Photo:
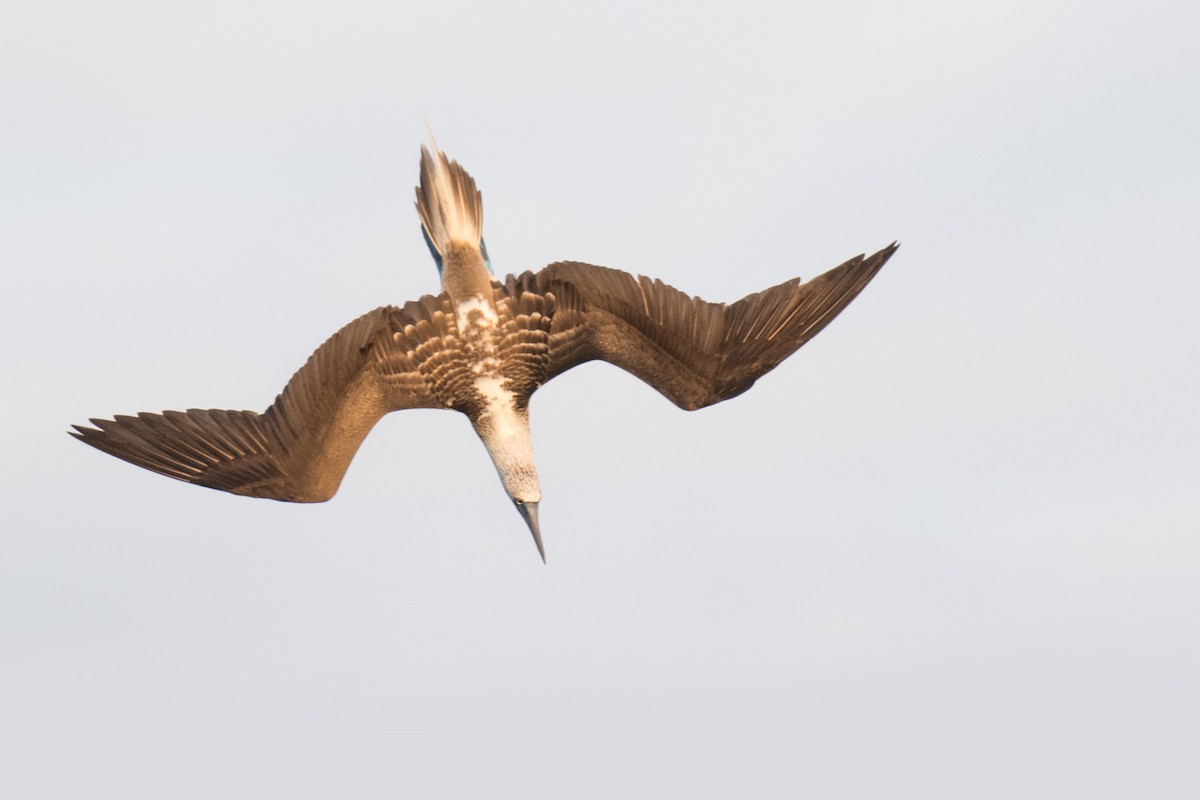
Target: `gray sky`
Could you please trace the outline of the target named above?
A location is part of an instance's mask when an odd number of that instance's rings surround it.
[[[0,35],[0,253],[9,288],[0,298],[5,383],[0,471],[0,796],[18,798],[764,797],[1169,798],[1200,794],[1200,458],[1196,230],[1200,209],[1199,13],[1193,3],[845,3],[507,4],[32,3],[7,10]],[[360,312],[438,290],[411,201],[426,116],[446,151],[473,172],[484,192],[488,248],[500,273],[573,258],[652,275],[709,300],[728,300],[901,240],[900,253],[837,322],[743,397],[688,415],[614,367],[587,364],[541,389],[531,405],[549,566],[544,567],[465,417],[430,411],[396,413],[376,427],[332,503],[309,507],[250,500],[169,481],[78,445],[63,432],[86,417],[192,407],[264,409],[315,346]]]

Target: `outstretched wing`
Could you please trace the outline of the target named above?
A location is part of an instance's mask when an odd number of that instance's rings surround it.
[[[362,441],[384,413],[407,408],[443,407],[421,375],[421,361],[437,348],[445,327],[443,298],[426,297],[400,308],[379,307],[348,324],[317,349],[266,412],[196,409],[91,420],[95,428],[76,426],[72,435],[95,448],[165,476],[237,494],[295,502],[321,502],[333,496]]]
[[[662,282],[603,267],[573,262],[554,263],[535,274],[524,274],[517,283],[554,296],[555,310],[549,340],[549,365],[545,381],[578,364],[595,359],[607,361],[635,375],[682,408],[692,411],[739,395],[818,333],[857,296],[898,248],[895,243],[869,257],[858,256],[808,282],[796,278],[728,305],[709,303],[676,290]]]

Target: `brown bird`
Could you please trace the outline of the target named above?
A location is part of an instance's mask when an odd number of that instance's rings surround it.
[[[433,154],[423,146],[416,205],[425,237],[442,277],[442,293],[398,306],[379,307],[348,324],[317,349],[265,412],[196,409],[91,420],[95,428],[76,426],[71,435],[107,453],[168,477],[242,495],[294,502],[321,502],[332,498],[362,441],[385,413],[409,408],[443,408],[464,412],[487,448],[507,493],[529,527],[543,561],[545,554],[537,516],[541,493],[533,455],[528,416],[529,398],[541,385],[576,365],[599,358],[634,374],[684,410],[698,409],[740,395],[825,327],[862,290],[898,248],[895,243],[868,257],[858,256],[804,284],[797,277],[728,305],[693,298],[657,280],[579,262],[561,262],[499,282],[493,279],[482,235],[482,199],[470,175],[433,145]]]

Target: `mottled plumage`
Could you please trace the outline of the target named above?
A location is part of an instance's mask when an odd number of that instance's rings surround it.
[[[95,428],[77,426],[72,435],[101,450],[169,477],[238,494],[296,502],[320,502],[332,498],[361,442],[384,413],[411,408],[448,408],[468,416],[494,460],[505,488],[529,526],[544,560],[536,512],[541,497],[529,434],[528,399],[539,386],[578,364],[599,359],[617,365],[648,383],[681,408],[694,410],[741,394],[827,325],[866,285],[896,250],[895,243],[869,257],[858,256],[806,283],[795,278],[727,305],[689,296],[657,280],[578,262],[561,262],[499,282],[491,280],[482,245],[482,201],[472,178],[456,163],[422,148],[421,184],[417,190],[417,213],[444,280],[442,294],[369,312],[341,329],[315,352],[265,413],[198,409],[90,420]]]

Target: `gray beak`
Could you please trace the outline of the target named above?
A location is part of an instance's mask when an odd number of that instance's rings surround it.
[[[538,518],[538,503],[534,502],[526,502],[524,503],[515,503],[517,509],[526,522],[531,532],[540,555],[544,564],[546,560],[543,544],[540,533]]]

